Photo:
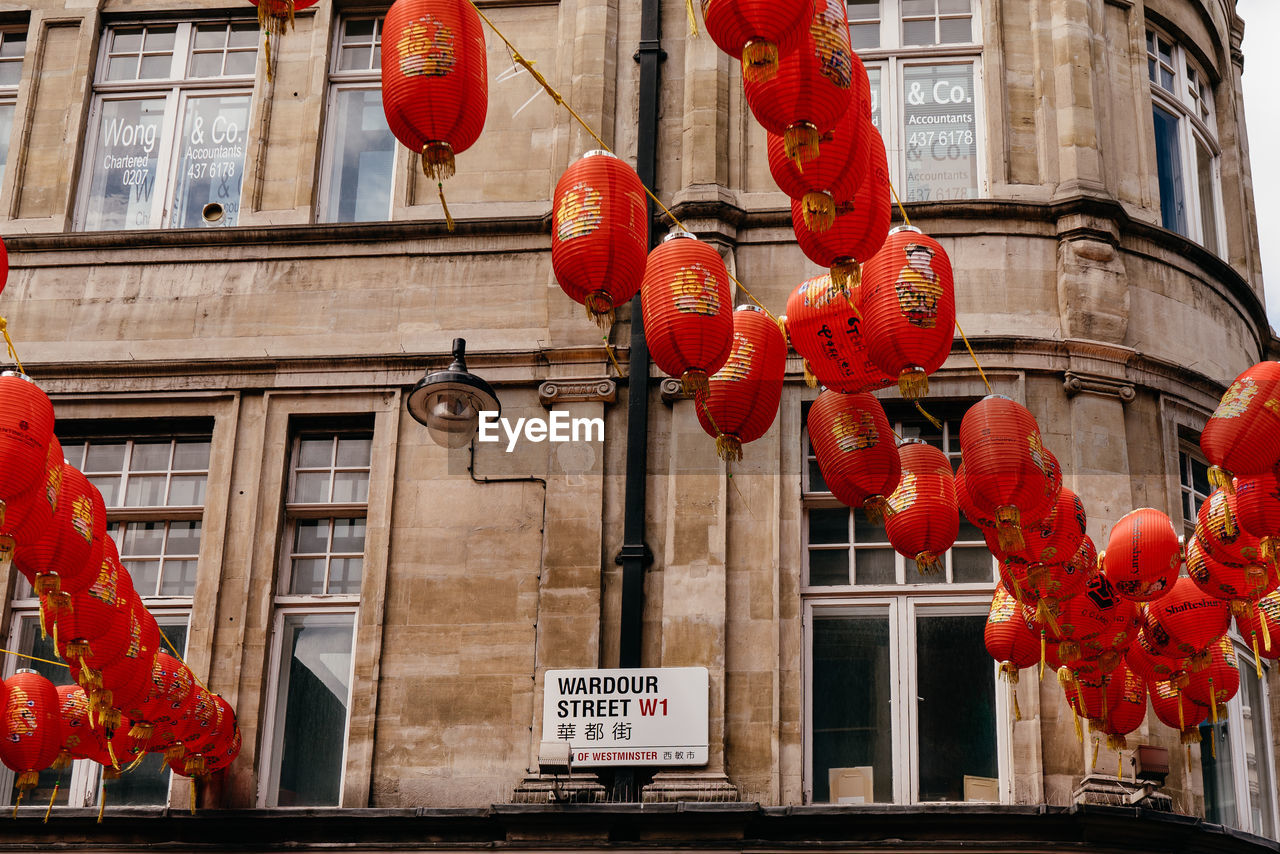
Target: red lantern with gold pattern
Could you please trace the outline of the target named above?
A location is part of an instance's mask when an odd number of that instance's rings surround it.
[[[867,174],[851,201],[843,202],[836,206],[834,220],[828,228],[817,232],[806,223],[805,203],[793,199],[791,204],[793,229],[803,253],[815,263],[829,268],[833,283],[837,290],[846,293],[859,286],[862,264],[872,258],[885,243],[891,219],[890,194],[883,142],[876,130],[868,124],[870,163]]]
[[[1105,695],[1108,701],[1106,713],[1103,719],[1102,731],[1107,734],[1107,747],[1113,750],[1125,750],[1128,746],[1125,737],[1136,730],[1144,721],[1147,705],[1147,688],[1144,681],[1121,662],[1117,668],[1109,674]]]
[[[1239,664],[1232,641],[1225,636],[1210,645],[1207,665],[1198,671],[1193,670],[1184,692],[1189,699],[1209,709],[1211,719],[1215,725],[1220,717],[1219,707],[1224,706],[1237,694],[1240,684]]]
[[[1161,511],[1151,508],[1141,508],[1129,512],[1112,527],[1106,548],[1101,557],[1102,571],[1106,574],[1120,596],[1135,601],[1152,601],[1168,593],[1177,578],[1183,555],[1177,532],[1168,516]]]
[[[1211,465],[1209,477],[1215,487],[1230,488],[1230,476],[1256,476],[1271,472],[1280,462],[1280,362],[1266,361],[1254,365],[1239,375],[1228,388],[1201,434],[1200,447]]]
[[[1095,574],[1085,594],[1099,604],[1109,623],[1098,636],[1082,643],[1085,656],[1097,659],[1104,670],[1111,672],[1140,632],[1144,622],[1144,617],[1136,603],[1116,595],[1104,575]]]
[[[1235,510],[1239,524],[1245,531],[1258,539],[1259,559],[1263,562],[1276,562],[1280,557],[1280,479],[1273,471],[1262,475],[1237,477],[1234,482],[1235,494]]]
[[[866,71],[856,53],[853,57],[854,101],[831,130],[820,137],[818,155],[801,169],[787,156],[783,137],[767,133],[767,152],[770,171],[779,188],[792,199],[801,202],[804,222],[811,231],[821,233],[832,226],[838,205],[853,200],[871,165],[871,134],[877,132],[870,120],[870,90]]]
[[[1181,743],[1186,744],[1200,743],[1201,739],[1199,727],[1209,716],[1209,709],[1193,701],[1180,689],[1168,681],[1148,682],[1152,708],[1157,718],[1166,725],[1178,731]]]
[[[15,674],[4,681],[3,732],[0,736],[0,760],[18,776],[14,784],[21,794],[27,793],[37,785],[39,772],[49,767],[57,757],[61,744],[59,697],[54,685],[46,678],[33,670],[19,669]]]
[[[728,273],[717,250],[687,232],[675,231],[649,254],[641,287],[645,338],[655,364],[669,376],[681,378],[685,392],[696,396],[707,392],[710,377],[724,365],[732,348],[734,323]]]
[[[829,273],[802,282],[788,298],[785,322],[792,346],[805,360],[806,380],[811,388],[820,383],[827,388],[841,393],[852,394],[871,391],[892,385],[895,380],[879,371],[869,360],[861,330],[861,316],[859,308],[859,290],[843,292],[833,286]]]
[[[487,56],[482,24],[476,9],[466,0],[396,0],[386,14],[382,38],[381,71],[383,106],[390,130],[411,152],[420,153],[423,172],[433,180],[441,180],[455,174],[455,156],[473,145],[483,129],[487,110]]]
[[[46,394],[25,374],[6,371],[0,374],[0,570],[7,570],[13,555],[18,530],[40,495],[38,488],[43,482],[47,465],[49,444],[53,440],[54,418],[53,406]]]
[[[1228,603],[1202,592],[1190,578],[1182,577],[1177,579],[1167,594],[1147,604],[1146,622],[1143,629],[1151,650],[1169,657],[1193,657],[1189,668],[1194,671],[1203,665],[1203,652],[1225,634],[1230,624],[1231,616]]]
[[[778,70],[779,58],[792,52],[801,44],[813,15],[813,0],[780,3],[767,0],[701,0],[703,18],[708,33],[720,50],[741,61],[743,81],[764,82],[772,79]]]
[[[890,512],[885,519],[886,534],[896,551],[915,562],[921,575],[937,573],[943,569],[942,556],[953,546],[959,531],[959,512],[956,504],[954,479],[949,460],[941,450],[919,439],[906,439],[898,446],[901,474],[898,486],[888,499]]]
[[[761,309],[753,305],[743,305],[734,311],[733,345],[728,361],[709,379],[709,393],[695,401],[698,419],[703,429],[716,439],[717,454],[724,460],[742,460],[742,445],[762,437],[772,424],[777,414],[786,367],[787,344],[778,323]]]
[[[969,498],[980,513],[995,520],[1002,547],[1006,550],[1019,550],[1026,546],[1022,528],[1041,519],[1052,510],[1061,486],[1061,472],[1056,460],[1044,447],[1035,418],[1025,407],[1002,395],[990,395],[969,408],[962,419],[959,436],[966,473],[964,481]]]
[[[1012,683],[1017,683],[1019,670],[1034,666],[1040,661],[1041,649],[1039,634],[1031,630],[1024,620],[1018,603],[1002,585],[997,585],[984,631],[984,640],[987,651],[1000,666],[1000,672]]]
[[[1256,583],[1262,584],[1265,572],[1261,566],[1261,544],[1259,539],[1243,528],[1239,521],[1236,496],[1225,488],[1215,488],[1201,505],[1197,513],[1196,528],[1196,537],[1207,556],[1226,566],[1241,569],[1253,567],[1250,573]]]
[[[953,272],[948,255],[939,243],[912,226],[901,226],[891,231],[880,250],[863,266],[863,305],[869,356],[884,373],[899,377],[899,388],[904,397],[912,399],[927,395],[927,377],[938,369],[950,354],[956,318]]]
[[[60,754],[53,764],[55,768],[66,768],[75,759],[87,759],[105,765],[111,765],[112,761],[103,730],[91,724],[89,714],[89,701],[84,689],[77,685],[56,685],[59,703]]]
[[[1063,563],[1076,555],[1085,537],[1087,519],[1082,502],[1078,495],[1068,488],[1061,487],[1053,508],[1047,516],[1031,525],[1023,527],[1025,548],[1014,551],[1006,551],[1000,547],[997,529],[982,528],[989,549],[1000,559],[1014,558],[1028,565]]]
[[[1189,677],[1186,658],[1172,658],[1158,653],[1153,650],[1144,631],[1140,629],[1133,641],[1125,651],[1124,656],[1128,666],[1150,684],[1161,682],[1171,682],[1177,687],[1184,687]],[[1139,605],[1139,614],[1144,626],[1146,621],[1145,606]]]
[[[1189,576],[1201,590],[1210,595],[1228,602],[1233,615],[1238,616],[1251,613],[1253,605],[1280,586],[1280,574],[1274,564],[1263,565],[1256,563],[1245,566],[1228,566],[1205,554],[1197,534],[1186,543],[1186,563]]]
[[[815,0],[813,13],[796,49],[779,59],[777,71],[770,79],[755,81],[744,78],[743,87],[747,103],[753,114],[766,131],[783,137],[787,156],[802,166],[818,155],[820,137],[835,126],[852,102],[854,64],[844,0]]]
[[[15,563],[32,584],[36,593],[42,596],[48,593],[71,593],[85,588],[96,579],[106,535],[106,513],[101,494],[79,470],[64,462],[57,500],[57,509],[50,524],[39,539],[30,543],[19,543],[14,556]]]
[[[870,394],[844,395],[828,390],[821,393],[811,406],[807,421],[810,440],[826,485],[836,498],[851,508],[864,508],[869,519],[879,522],[888,506],[888,497],[898,487],[901,471],[900,456],[886,415],[880,402]]]
[[[186,752],[186,744],[204,739],[207,730],[212,726],[218,711],[215,707],[215,696],[197,683],[193,687],[188,705],[183,714],[174,725],[175,741],[165,749],[166,762],[182,757]]]
[[[96,653],[85,661],[99,669],[102,695],[97,701],[104,714],[114,721],[111,726],[118,725],[119,715],[110,713],[112,709],[130,709],[147,697],[151,690],[149,685],[155,655],[159,651],[160,639],[156,621],[134,592],[127,603],[128,620],[118,622],[120,629],[113,629],[106,638],[117,632],[124,634],[122,648],[115,658],[98,665]],[[118,638],[111,638],[110,645],[114,648]],[[91,692],[91,704],[95,701]]]
[[[1063,662],[1073,665],[1085,656],[1085,643],[1096,638],[1108,628],[1110,623],[1110,614],[1087,592],[1061,601],[1040,600],[1035,606],[1023,604],[1023,613],[1029,627],[1035,632],[1044,631],[1047,639],[1059,641],[1058,654]]]
[[[561,287],[570,298],[585,306],[588,316],[598,323],[613,323],[615,307],[628,301],[639,291],[648,253],[648,210],[645,189],[634,169],[608,151],[596,150],[588,152],[568,167],[558,181],[553,198],[551,259],[553,271]]]
[[[125,710],[134,724],[130,734],[146,741],[151,750],[151,739],[158,726],[177,722],[189,709],[194,680],[189,668],[183,662],[166,652],[156,652],[152,660],[151,675],[152,686],[145,697]],[[158,749],[169,746],[161,744]]]
[[[41,608],[47,609],[46,622],[53,634],[56,648],[68,660],[80,660],[91,653],[91,643],[109,632],[112,624],[120,616],[119,597],[122,586],[125,592],[133,590],[130,577],[119,561],[116,546],[110,536],[103,540],[104,552],[96,577],[89,587],[71,594],[62,593],[49,595],[42,599]]]

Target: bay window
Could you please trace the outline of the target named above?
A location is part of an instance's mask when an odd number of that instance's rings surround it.
[[[256,21],[177,23],[109,27],[105,33],[94,90],[85,174],[79,206],[78,227],[84,230],[98,230],[227,226],[237,224],[249,132],[250,109],[259,37]]]

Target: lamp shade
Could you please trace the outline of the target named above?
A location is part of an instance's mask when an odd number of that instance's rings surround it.
[[[1105,695],[1108,701],[1102,729],[1107,735],[1108,748],[1114,750],[1127,750],[1126,736],[1136,730],[1144,721],[1147,705],[1147,688],[1145,682],[1121,662],[1117,668],[1109,674]]]
[[[984,631],[984,640],[987,651],[1000,666],[1000,671],[1012,682],[1018,682],[1018,671],[1035,665],[1040,659],[1040,634],[1031,630],[1022,616],[1020,606],[1002,585],[997,585]]]
[[[1153,711],[1159,720],[1179,732],[1181,742],[1185,744],[1199,743],[1201,739],[1199,727],[1209,716],[1209,709],[1193,701],[1178,687],[1167,681],[1147,682]]]
[[[741,460],[742,445],[756,440],[765,434],[776,418],[786,369],[787,344],[778,323],[757,306],[745,305],[737,308],[733,314],[733,344],[728,360],[710,379],[708,393],[695,401],[697,416],[704,431],[715,438],[718,455],[727,460]]]
[[[1240,669],[1233,643],[1229,638],[1224,637],[1217,640],[1208,648],[1209,658],[1207,665],[1201,669],[1192,671],[1185,693],[1189,699],[1209,709],[1216,723],[1218,706],[1225,705],[1237,694],[1240,684]]]
[[[826,485],[838,500],[853,508],[864,508],[869,518],[879,521],[888,507],[888,498],[898,485],[901,473],[900,456],[886,415],[880,402],[869,393],[846,396],[826,389],[812,404],[807,419],[809,438]]]
[[[553,271],[560,286],[571,299],[585,306],[588,316],[600,323],[613,321],[615,307],[631,299],[640,289],[648,253],[648,205],[644,187],[633,168],[606,150],[588,152],[568,167],[557,182],[552,205],[552,234],[551,257]]]
[[[381,69],[383,107],[390,130],[410,151],[421,154],[423,171],[432,179],[449,178],[455,171],[454,157],[471,146],[482,132],[487,112],[487,56],[481,20],[475,8],[466,0],[395,0],[386,15],[382,38]]]

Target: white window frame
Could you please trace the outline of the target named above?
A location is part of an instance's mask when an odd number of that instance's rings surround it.
[[[19,68],[19,82],[9,85],[0,86],[0,106],[6,106],[15,108],[15,113],[9,140],[4,140],[7,146],[6,151],[13,152],[12,141],[13,131],[17,130],[19,122],[16,113],[16,105],[20,87],[21,69],[24,65],[26,48],[24,47],[23,55],[15,58],[4,58],[0,63],[9,64],[17,64]],[[27,29],[23,27],[0,27],[0,41],[7,40],[9,36],[21,34],[25,46],[27,42]],[[8,159],[7,155],[0,163],[0,179],[4,174],[7,169]]]
[[[1178,446],[1179,492],[1181,499],[1180,509],[1183,514],[1183,524],[1184,536],[1189,537],[1194,534],[1197,521],[1196,513],[1187,516],[1187,498],[1191,498],[1191,506],[1198,512],[1200,505],[1208,498],[1208,494],[1197,491],[1194,486],[1193,466],[1196,462],[1207,468],[1209,464],[1196,444],[1186,439],[1180,439]]]
[[[369,19],[375,22],[376,43],[380,44],[386,13],[355,13],[341,14],[335,23],[332,43],[324,128],[323,133],[318,202],[315,214],[316,222],[331,223],[343,223],[349,220],[331,219],[329,215],[337,200],[331,178],[337,140],[337,130],[333,118],[337,113],[337,102],[340,92],[350,90],[373,90],[381,88],[380,70],[377,65],[367,70],[344,70],[340,68],[344,32],[347,21]],[[394,177],[399,167],[402,147],[393,141],[393,160],[391,169],[392,187],[387,199],[386,220],[391,220],[394,203]]]
[[[244,23],[251,19],[237,17],[179,21],[136,21],[108,24],[101,33],[102,44],[94,74],[93,91],[84,156],[73,224],[75,230],[84,230],[88,213],[104,102],[148,99],[163,100],[166,104],[158,143],[160,147],[156,169],[155,199],[146,229],[168,228],[178,175],[179,123],[192,97],[245,96],[249,98],[249,112],[245,130],[246,136],[253,125],[258,105],[254,96],[255,74],[198,78],[186,76],[192,54],[195,29],[197,25]],[[107,47],[115,31],[139,27],[163,27],[172,24],[177,26],[169,77],[138,80],[110,81],[105,80],[110,57]],[[250,162],[246,138],[245,171]],[[245,196],[242,171],[241,200]]]
[[[904,98],[904,68],[913,66],[971,65],[973,70],[973,98],[975,142],[976,198],[990,197],[990,184],[985,155],[987,150],[986,113],[983,76],[982,2],[971,1],[971,42],[927,45],[904,45],[902,35],[902,17],[900,0],[880,0],[880,47],[859,50],[858,54],[868,69],[880,68],[880,92],[873,87],[873,99],[879,107],[881,133],[885,143],[891,182],[904,203],[912,201],[906,182],[906,140]],[[965,17],[961,15],[941,14],[934,17]]]
[[[280,767],[283,756],[277,738],[277,730],[283,730],[281,718],[286,711],[284,703],[288,696],[281,696],[280,687],[281,669],[283,662],[284,625],[287,616],[331,615],[350,615],[352,624],[350,666],[348,677],[347,713],[343,733],[338,802],[335,806],[341,806],[347,781],[345,770],[350,747],[351,707],[355,673],[356,643],[359,628],[358,603],[333,602],[334,597],[276,597],[276,606],[272,630],[272,643],[262,735],[262,767],[260,771],[257,804],[260,808],[279,808],[275,802],[278,794]],[[322,598],[326,600],[324,604],[311,603],[310,607],[292,603],[303,598],[311,600]],[[296,807],[303,810],[312,807]],[[359,597],[340,597],[355,599]]]
[[[990,607],[990,593],[959,593],[945,589],[913,589],[910,594],[895,596],[879,595],[808,598],[804,601],[803,624],[805,650],[804,663],[804,724],[802,737],[804,756],[804,803],[813,804],[814,764],[813,712],[814,694],[813,630],[816,619],[827,617],[872,615],[885,617],[889,623],[891,683],[888,687],[892,705],[891,753],[894,771],[893,794],[895,804],[948,803],[959,805],[964,802],[919,801],[918,796],[920,769],[918,704],[910,699],[919,696],[916,669],[916,621],[919,616],[967,615],[985,617]],[[997,765],[1001,804],[1012,803],[1012,782],[1009,691],[999,679],[997,664],[992,660],[991,668],[996,704],[994,726],[996,731]]]
[[[1184,236],[1225,258],[1226,227],[1221,184],[1221,149],[1217,136],[1215,96],[1208,76],[1199,63],[1179,41],[1157,27],[1147,22],[1144,40],[1145,59],[1168,69],[1158,55],[1150,52],[1148,39],[1153,37],[1171,46],[1173,85],[1172,92],[1147,75],[1153,107],[1159,107],[1177,119],[1177,137],[1183,182],[1183,193],[1187,231]],[[1202,145],[1211,157],[1211,212],[1216,234],[1217,247],[1207,246],[1202,217],[1205,201],[1200,195],[1196,144]]]

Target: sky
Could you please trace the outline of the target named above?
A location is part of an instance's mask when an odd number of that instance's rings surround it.
[[[1274,39],[1267,36],[1280,30],[1280,0],[1237,0],[1237,12],[1246,22],[1243,46],[1244,66],[1243,82],[1245,117],[1247,125],[1258,230],[1261,248],[1268,317],[1273,328],[1280,331],[1280,240],[1275,239],[1280,232],[1280,160],[1275,157],[1273,145],[1280,130],[1280,101],[1275,94],[1274,83],[1280,73],[1280,57],[1276,54]]]

